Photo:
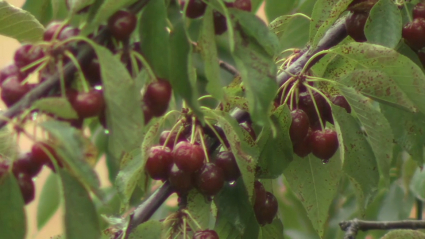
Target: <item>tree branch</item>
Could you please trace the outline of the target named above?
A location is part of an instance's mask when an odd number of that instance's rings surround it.
[[[358,231],[378,230],[401,229],[425,229],[425,221],[416,220],[390,221],[384,221],[378,222],[372,221],[368,221],[353,219],[354,220],[340,222],[339,224],[341,229],[346,232],[344,238],[345,239],[355,239]]]
[[[219,66],[223,69],[231,74],[235,77],[239,75],[239,73],[237,69],[233,66],[221,60],[219,62]]]

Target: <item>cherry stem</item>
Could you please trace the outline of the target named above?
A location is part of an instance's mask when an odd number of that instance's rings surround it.
[[[41,64],[39,63],[44,63],[41,66],[44,67],[46,66],[47,62],[47,61],[50,57],[51,56],[46,56],[42,58],[29,64],[25,66],[20,69],[21,72],[24,72],[29,69],[35,66]],[[40,66],[34,71],[36,72],[42,69],[41,68]]]
[[[152,83],[153,82],[157,81],[157,78],[154,73],[152,69],[146,60],[140,53],[133,51],[131,51],[131,55],[132,55],[142,62],[143,67],[145,68],[148,74],[151,79]]]
[[[204,138],[203,131],[201,127],[197,126],[196,129],[198,135],[201,141],[201,144],[204,151],[205,157],[207,162],[209,163],[210,161],[208,153],[208,148],[207,150],[206,144]]]
[[[300,74],[304,74],[313,64],[311,64],[312,62],[316,60],[316,58],[320,58],[327,54],[331,52],[331,50],[323,50],[316,53],[308,59],[305,65],[304,65],[302,70],[301,70]]]
[[[321,127],[322,130],[326,129],[324,127],[324,126],[317,104],[311,89],[310,87],[307,87],[307,89],[311,98],[316,111],[316,113],[318,117]],[[304,84],[307,85],[309,84]]]
[[[59,72],[60,84],[61,94],[65,99],[66,97],[66,90],[65,81],[63,65],[63,61],[64,60],[60,59],[58,65]]]
[[[240,75],[239,71],[233,66],[221,60],[219,62],[219,66],[224,70],[230,73],[231,74],[235,77]]]
[[[134,78],[138,76],[140,72],[139,69],[136,57],[134,56],[134,52],[132,49],[130,53],[130,58],[132,69],[132,73],[133,73],[132,77]]]
[[[164,149],[168,143],[171,138],[172,134],[178,126],[180,126],[182,122],[181,121],[180,119],[179,121],[177,121],[175,125],[174,125],[170,131],[170,132],[167,137],[163,145],[162,144],[162,149]],[[179,136],[176,136],[174,144],[175,144],[178,138],[177,137]]]
[[[187,215],[199,229],[203,229],[202,228],[198,222],[199,221],[195,220],[189,211],[185,209],[183,209],[182,212],[186,214],[184,215]]]
[[[193,144],[194,144],[195,140],[196,132],[196,117],[192,117],[192,123],[191,138],[190,143]]]
[[[412,22],[413,21],[412,14],[409,10],[406,3],[406,0],[403,1],[404,8],[406,12],[406,14],[409,20],[409,22]]]
[[[220,142],[222,146],[223,147],[224,147],[226,151],[229,151],[229,149],[226,145],[224,141],[219,134],[215,129],[213,125],[207,120],[205,120],[205,122],[207,125],[213,132],[216,136],[217,138]]]
[[[305,86],[310,89],[318,93],[326,100],[329,105],[331,104],[331,102],[325,94],[324,94],[319,90],[314,87],[309,85],[305,83],[304,82],[304,86]]]
[[[81,82],[84,92],[89,92],[89,87],[87,83],[87,81],[81,68],[81,66],[78,61],[71,52],[67,50],[64,53],[74,64],[77,69],[78,72],[81,80]]]

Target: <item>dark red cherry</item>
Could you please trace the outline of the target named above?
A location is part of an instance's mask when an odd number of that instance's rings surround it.
[[[100,67],[98,59],[93,59],[90,63],[82,66],[82,70],[86,79],[92,86],[97,85],[101,83],[101,74]]]
[[[266,200],[260,205],[254,208],[255,213],[257,220],[261,226],[262,225],[263,225],[272,223],[278,211],[278,203],[276,198],[272,193],[268,192],[266,192]]]
[[[33,177],[37,175],[40,172],[43,165],[40,162],[33,160],[32,153],[30,152],[20,156],[20,157],[13,162],[13,166],[12,170],[15,175],[24,174],[28,175],[29,177]]]
[[[43,36],[44,41],[49,41],[53,40],[55,33],[57,38],[59,34],[58,30],[59,31],[63,28],[69,27],[67,26],[69,25],[62,26],[63,23],[59,22],[51,22],[46,28],[46,29]]]
[[[25,204],[27,204],[34,200],[35,194],[35,187],[31,177],[27,175],[23,174],[19,174],[17,177],[18,184],[20,188]]]
[[[144,100],[151,110],[152,114],[157,117],[163,115],[166,111],[168,107],[169,102],[171,98],[172,93],[172,89],[171,85],[168,81],[161,79],[158,78],[158,80],[149,84],[147,87],[144,97]]]
[[[58,40],[62,41],[68,39],[72,37],[78,36],[80,33],[80,29],[70,26],[69,26],[62,29],[58,36]]]
[[[222,188],[224,184],[224,174],[222,169],[213,163],[206,163],[195,175],[195,179],[196,185],[199,190],[203,194],[207,196],[212,196],[217,194]]]
[[[17,67],[21,68],[25,67],[34,62],[44,57],[44,50],[42,46],[38,45],[26,44],[27,45],[23,45],[15,52],[14,59],[15,63]],[[29,73],[37,68],[38,64],[34,66],[24,71],[27,73]]]
[[[368,17],[368,13],[360,12],[356,12],[351,14],[351,15],[347,17],[345,24],[347,32],[348,35],[358,42],[363,42],[367,41],[366,37],[364,33],[364,28]]]
[[[419,18],[425,18],[425,3],[423,2],[421,2],[416,5],[415,6],[412,11],[413,13],[413,17],[414,19]]]
[[[402,31],[402,35],[405,40],[407,45],[416,50],[419,50],[425,46],[425,19],[421,18],[417,18],[412,21],[412,22],[408,23],[404,26]]]
[[[332,103],[341,107],[345,109],[347,113],[351,113],[351,108],[347,101],[345,97],[341,95],[336,95],[338,96],[333,96],[331,99],[331,101]]]
[[[103,95],[102,91],[96,90],[92,90],[88,92],[79,92],[75,98],[68,98],[70,99],[70,103],[80,118],[86,118],[93,117],[99,115],[102,110],[103,109],[105,104]]]
[[[338,140],[336,131],[332,129],[326,129],[324,130],[317,130],[313,131],[309,137],[310,145],[311,143],[312,152],[315,156],[321,159],[325,163],[334,155],[338,148]]]
[[[31,90],[31,85],[26,83],[25,84],[21,84],[21,82],[18,77],[14,76],[10,77],[5,81],[1,84],[2,91],[1,92],[1,98],[5,104],[9,107],[16,103],[17,102],[25,95]]]
[[[227,31],[227,24],[226,17],[219,12],[215,10],[214,9],[213,14],[214,27],[215,33],[216,35],[220,35]]]
[[[289,132],[290,133],[290,137],[293,144],[293,145],[298,143],[302,141],[307,135],[309,128],[310,123],[309,120],[308,116],[303,110],[299,109],[296,109],[291,112],[292,121]]]
[[[184,171],[179,168],[174,164],[171,168],[168,174],[168,177],[170,184],[176,191],[177,192],[181,194],[187,193],[190,189],[192,189],[194,185],[193,182],[192,174]]]
[[[174,163],[182,170],[186,172],[190,173],[194,172],[202,167],[204,163],[205,155],[203,150],[201,146],[185,141],[180,142],[174,147],[173,152]]]
[[[152,178],[158,180],[166,180],[168,176],[168,172],[173,164],[173,159],[171,150],[167,147],[157,146],[155,146],[150,149],[148,158],[145,166],[146,170],[150,176]]]
[[[219,237],[217,233],[213,230],[206,230],[202,231],[198,231],[194,234],[193,239],[219,239]]]
[[[310,127],[306,137],[300,142],[296,144],[293,145],[293,149],[294,153],[301,157],[304,157],[311,153],[312,149],[310,144],[309,137],[312,131]]]
[[[127,11],[119,10],[121,11],[118,11],[108,19],[108,27],[110,31],[114,38],[118,40],[125,40],[129,38],[132,33],[135,29],[137,24],[137,17],[133,14]]]
[[[19,81],[22,81],[26,76],[26,74],[22,73],[18,67],[13,63],[3,67],[0,71],[0,84],[4,82],[7,78],[14,76],[18,78]]]
[[[178,132],[178,130],[174,130],[171,134],[166,146],[173,150],[175,143],[177,144],[178,142],[185,141],[185,133],[183,132],[180,133],[176,143],[176,139]],[[169,136],[170,135],[170,131],[164,131],[160,134],[160,138],[159,141],[160,145],[164,145],[164,144]]]
[[[232,5],[236,8],[241,10],[250,12],[251,10],[251,0],[235,0],[234,4]]]
[[[232,152],[230,151],[222,151],[217,154],[217,157],[215,161],[215,164],[223,170],[225,180],[228,181],[235,181],[241,174],[235,158]]]
[[[370,10],[378,0],[353,0],[351,4],[347,7],[347,10],[349,10],[353,12],[356,12],[369,13]]]
[[[44,149],[48,151],[58,164],[58,166],[62,167],[62,164],[54,149],[51,146],[44,142],[39,141],[39,142],[34,143],[31,149],[32,160],[36,162],[38,163],[36,164],[43,164],[48,166],[52,169],[54,169],[54,167],[49,156]]]
[[[194,19],[203,16],[205,12],[207,5],[203,0],[190,0],[186,3],[188,4],[186,10],[186,17]]]
[[[257,181],[254,182],[254,198],[255,196],[254,204],[254,208],[259,206],[260,205],[261,205],[265,202],[266,198],[266,191],[262,183],[257,180]]]

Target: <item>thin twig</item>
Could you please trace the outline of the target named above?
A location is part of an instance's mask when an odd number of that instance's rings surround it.
[[[345,239],[355,239],[358,231],[378,230],[401,229],[425,229],[425,221],[417,220],[413,220],[391,221],[382,221],[378,222],[374,221],[367,221],[363,220],[353,219],[354,220],[340,222],[339,224],[341,229],[346,232],[344,238]]]
[[[219,66],[223,69],[230,73],[231,74],[235,77],[239,75],[240,75],[237,69],[233,66],[221,60],[219,62]]]

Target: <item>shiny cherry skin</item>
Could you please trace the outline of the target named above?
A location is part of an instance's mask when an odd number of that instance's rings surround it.
[[[195,175],[195,179],[196,185],[200,192],[205,195],[208,196],[213,196],[217,194],[222,188],[224,184],[225,180],[224,179],[224,174],[222,169],[213,163],[206,163]]]
[[[351,37],[356,41],[359,42],[363,42],[367,41],[366,37],[364,33],[364,29],[366,22],[368,18],[368,13],[360,12],[356,12],[352,14],[346,19],[345,27],[346,25],[347,34]]]
[[[168,137],[170,137],[168,141],[166,146],[173,150],[174,146],[174,145],[182,141],[186,141],[184,132],[182,132],[179,134],[177,139],[176,139],[178,132],[177,130],[176,130],[172,132],[172,133],[169,131],[163,131],[160,135],[159,143],[160,145],[164,145]],[[171,136],[169,136],[170,134],[171,133]]]
[[[325,163],[327,163],[330,158],[334,155],[337,150],[339,145],[336,131],[332,129],[326,129],[324,130],[317,130],[313,131],[309,137],[310,142],[312,150],[312,153],[317,157],[321,159]]]
[[[336,95],[331,98],[331,102],[334,104],[339,106],[345,109],[347,113],[351,113],[351,107],[348,103],[345,97],[341,95]]]
[[[266,191],[262,183],[257,180],[257,181],[254,182],[254,198],[255,196],[254,204],[254,208],[260,206],[258,205],[262,205],[266,199]]]
[[[184,194],[191,190],[194,186],[193,178],[191,173],[188,173],[184,171],[179,168],[174,164],[168,173],[168,179],[170,183],[170,184],[176,192],[180,194]]]
[[[214,9],[213,14],[214,30],[216,35],[221,35],[225,32],[227,31],[227,24],[226,17],[219,12],[215,10]]]
[[[276,198],[272,193],[268,192],[266,192],[266,198],[264,202],[260,204],[253,208],[257,219],[260,225],[264,225],[272,223],[278,211],[278,203]]]
[[[202,231],[198,231],[194,234],[193,239],[219,239],[219,237],[217,233],[213,230],[206,230]]]
[[[15,52],[14,59],[15,63],[17,67],[22,68],[27,66],[32,63],[33,63],[38,60],[45,56],[44,50],[42,46],[38,45],[26,44],[27,45],[23,45]],[[25,73],[29,73],[33,71],[37,68],[38,64],[34,66],[25,70]]]
[[[251,0],[235,0],[234,4],[232,5],[236,8],[241,10],[250,12],[252,7],[251,6]]]
[[[35,160],[33,160],[32,153],[30,152],[25,154],[24,154],[19,157],[13,162],[13,166],[12,170],[15,175],[24,174],[28,175],[30,177],[34,177],[41,171],[43,164]]]
[[[35,196],[35,187],[31,177],[27,175],[23,174],[19,174],[17,177],[18,184],[20,188],[25,204],[27,204],[34,200]]]
[[[201,146],[185,141],[180,142],[174,147],[173,152],[174,163],[182,170],[188,173],[192,173],[200,169],[204,164],[205,155],[203,150]]]
[[[235,181],[241,174],[235,158],[233,153],[230,151],[222,151],[217,154],[217,156],[215,162],[215,164],[223,170],[225,180],[228,181]]]
[[[425,18],[425,3],[423,2],[421,2],[416,5],[415,6],[412,11],[413,15],[413,17],[414,19],[419,18]]]
[[[21,72],[19,68],[13,63],[10,64],[4,67],[0,70],[0,84],[4,82],[7,78],[14,76],[18,78],[19,81],[22,81],[26,76],[26,74]]]
[[[166,180],[168,176],[168,173],[173,164],[173,159],[171,150],[167,147],[157,146],[155,146],[150,149],[148,158],[145,166],[146,170],[150,176],[152,178],[156,180]]]
[[[133,14],[127,11],[121,10],[119,11],[118,11],[108,19],[108,27],[111,33],[115,39],[120,40],[125,40],[129,38],[132,33],[135,29],[137,24],[137,17]]]
[[[5,81],[1,84],[2,91],[1,92],[1,98],[5,104],[9,107],[16,103],[17,102],[23,97],[32,89],[31,85],[27,83],[21,84],[21,82],[18,77],[14,76],[13,76],[11,77],[10,77]]]
[[[172,89],[171,85],[168,81],[161,79],[158,78],[158,80],[149,84],[146,89],[146,91],[144,95],[144,101],[146,104],[150,109],[153,115],[158,117],[164,114],[167,110],[172,94]]]
[[[204,15],[207,5],[203,0],[190,0],[186,3],[188,4],[186,10],[186,16],[193,19],[198,18]]]
[[[419,50],[425,46],[425,19],[421,18],[417,18],[412,21],[412,22],[408,23],[403,27],[402,31],[402,35],[406,43],[412,48],[416,50]]]
[[[291,140],[293,144],[294,145],[302,141],[307,135],[309,128],[310,124],[308,115],[302,110],[300,109],[296,109],[292,111],[291,112],[292,122],[289,131]]]
[[[87,118],[97,116],[100,114],[105,105],[105,103],[102,91],[96,90],[95,89],[88,92],[80,92],[74,97],[68,97],[70,103],[80,118]]]
[[[60,30],[67,27],[70,25],[66,25],[62,26],[63,24],[60,22],[56,22],[56,21],[48,24],[43,35],[43,40],[46,41],[52,41],[56,34],[56,37],[58,37],[59,33],[61,33],[57,31],[62,31]]]

